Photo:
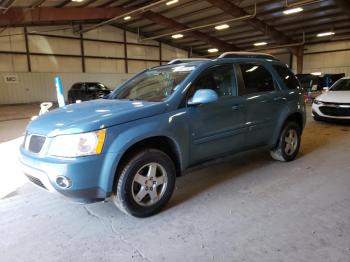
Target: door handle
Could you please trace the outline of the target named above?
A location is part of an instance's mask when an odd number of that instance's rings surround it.
[[[241,106],[237,104],[232,106],[232,110],[238,110],[242,107]]]
[[[274,96],[273,101],[278,101],[285,100],[285,98],[283,97],[275,97]]]

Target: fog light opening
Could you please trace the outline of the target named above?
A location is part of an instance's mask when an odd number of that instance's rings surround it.
[[[69,178],[62,176],[60,176],[56,178],[56,183],[59,187],[64,188],[65,188],[65,189],[70,187],[71,185],[71,180]]]

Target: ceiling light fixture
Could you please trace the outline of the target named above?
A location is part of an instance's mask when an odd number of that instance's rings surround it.
[[[73,2],[83,2],[85,0],[70,0]]]
[[[173,4],[178,3],[178,0],[172,0],[165,3],[167,4],[165,5],[169,6]]]
[[[317,76],[323,75],[322,74],[322,72],[313,72],[310,74]]]
[[[318,32],[317,37],[323,37],[330,36],[335,34],[335,32],[329,31],[331,32],[325,32],[319,33]]]
[[[298,7],[296,8],[288,9],[283,11],[284,14],[287,15],[298,13],[303,11],[304,9],[300,7]]]
[[[257,42],[259,43],[254,43],[254,46],[262,46],[267,45],[267,42]]]
[[[227,24],[221,24],[223,25],[219,25],[215,26],[216,31],[217,30],[221,30],[228,29],[230,26]]]
[[[179,39],[184,37],[184,35],[182,34],[176,34],[171,36],[173,37],[171,38],[175,39]]]
[[[215,53],[219,51],[217,48],[212,48],[207,50],[209,51],[207,52],[211,53]]]
[[[125,16],[123,19],[126,21],[131,19],[131,16]]]

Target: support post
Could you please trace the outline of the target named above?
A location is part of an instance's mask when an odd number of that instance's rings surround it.
[[[302,74],[303,72],[303,62],[304,52],[304,48],[303,46],[299,48],[298,47],[297,58],[297,72],[298,74]]]
[[[31,69],[31,62],[29,49],[28,36],[27,27],[24,27],[24,31],[25,43],[26,52],[27,62],[28,72],[29,72],[33,71]]]
[[[128,59],[127,44],[127,36],[126,31],[127,30],[123,29],[124,37],[124,53],[125,69],[125,73],[129,73],[128,66]]]
[[[159,62],[161,66],[162,64],[162,44],[163,43],[159,42]]]
[[[83,33],[78,34],[80,35],[80,39],[81,53],[82,70],[83,73],[87,72],[86,71],[85,61],[85,57],[84,44]],[[80,23],[79,28],[81,32],[82,30],[82,26]]]

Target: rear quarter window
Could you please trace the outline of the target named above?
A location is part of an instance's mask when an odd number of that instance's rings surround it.
[[[298,89],[300,88],[300,84],[296,77],[295,76],[286,66],[278,65],[273,65],[273,67],[280,77],[288,89]]]

